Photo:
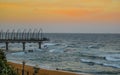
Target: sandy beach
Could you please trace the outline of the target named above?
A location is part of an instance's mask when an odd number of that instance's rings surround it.
[[[89,74],[82,74],[84,73],[78,74],[70,72],[68,72],[60,70],[50,70],[39,68],[38,71],[37,75],[91,75]],[[13,67],[20,75],[22,74],[22,68],[23,70],[22,65],[22,64],[15,63],[11,62],[8,62],[9,66],[10,64],[12,68]],[[33,75],[34,71],[34,67],[32,66],[25,65],[24,70],[24,74],[27,75]]]

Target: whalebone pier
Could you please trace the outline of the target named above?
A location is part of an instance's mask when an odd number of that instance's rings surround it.
[[[42,29],[36,30],[38,29],[34,29],[33,32],[31,29],[27,30],[25,29],[21,31],[19,28],[16,32],[14,29],[11,31],[9,29],[6,31],[1,30],[0,33],[0,43],[5,43],[6,45],[6,49],[8,52],[9,48],[9,43],[22,43],[23,45],[23,51],[25,51],[25,44],[28,43],[38,43],[39,47],[40,50],[41,48],[41,46],[42,42],[46,41],[50,40],[49,39],[43,36],[43,30]]]

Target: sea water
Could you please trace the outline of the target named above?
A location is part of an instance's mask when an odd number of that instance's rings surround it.
[[[17,48],[18,50],[17,52],[7,53],[7,59],[10,61],[19,61],[17,62],[24,60],[26,61],[26,64],[38,64],[40,67],[48,69],[55,69],[57,68],[62,70],[69,71],[77,73],[88,73],[96,75],[120,75],[120,34],[91,34],[67,33],[47,33],[43,35],[51,40],[48,42],[44,42],[42,45],[42,49],[38,49],[38,44],[32,43],[30,43],[26,44],[26,51],[31,49],[34,52],[30,52],[22,53],[24,52],[19,52],[21,45],[22,44],[16,44],[15,43],[15,47],[13,46],[14,44],[10,44],[9,46],[11,50],[13,50]],[[1,45],[2,49],[4,46],[2,43]]]

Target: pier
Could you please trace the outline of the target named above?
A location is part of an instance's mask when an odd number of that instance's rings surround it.
[[[38,43],[39,47],[40,50],[41,48],[41,46],[42,42],[50,40],[49,39],[44,37],[43,34],[43,30],[41,29],[38,30],[34,29],[33,31],[30,29],[27,31],[25,28],[22,32],[19,28],[17,31],[13,30],[10,32],[9,29],[5,32],[1,30],[0,33],[0,43],[5,43],[6,45],[6,49],[8,52],[9,48],[9,43],[22,43],[23,45],[23,51],[25,51],[25,44],[28,43]]]

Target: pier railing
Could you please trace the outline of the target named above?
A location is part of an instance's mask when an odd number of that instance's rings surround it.
[[[39,31],[35,30],[32,31],[30,28],[28,31],[24,30],[23,31],[17,30],[18,31],[12,30],[11,33],[8,29],[6,32],[3,32],[1,29],[0,34],[0,40],[33,40],[33,39],[37,40],[41,40],[43,37],[43,32],[41,28]]]

